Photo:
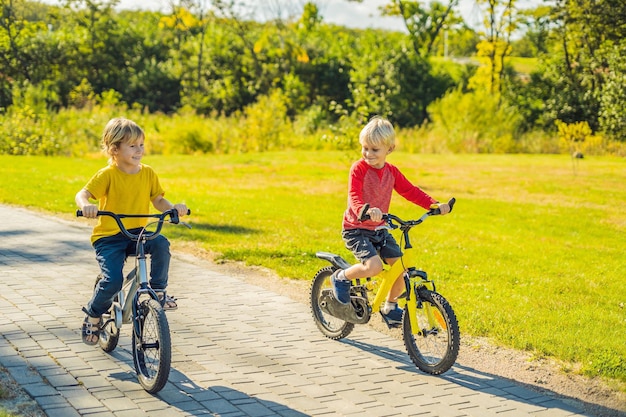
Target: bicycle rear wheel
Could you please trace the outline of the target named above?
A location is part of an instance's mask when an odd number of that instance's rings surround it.
[[[132,345],[134,365],[141,385],[148,393],[156,393],[164,387],[168,380],[171,364],[171,343],[169,327],[165,313],[159,302],[153,299],[141,301],[138,313],[139,334],[133,329]]]
[[[330,265],[318,271],[313,279],[310,291],[310,297],[311,311],[316,325],[321,332],[327,337],[331,339],[336,340],[343,338],[349,335],[354,328],[354,324],[348,322],[324,312],[319,305],[319,301],[323,290],[333,289],[330,278],[335,269]]]
[[[429,374],[436,375],[442,374],[451,368],[457,359],[460,345],[460,333],[456,316],[451,306],[443,296],[435,292],[424,289],[419,291],[419,296],[421,300],[416,311],[418,325],[418,329],[411,329],[410,317],[406,310],[403,317],[403,337],[406,349],[413,363],[421,370]],[[431,316],[429,320],[429,311]]]

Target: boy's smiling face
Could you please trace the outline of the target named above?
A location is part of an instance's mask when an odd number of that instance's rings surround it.
[[[383,144],[376,145],[368,143],[361,142],[361,151],[363,158],[366,162],[366,163],[374,168],[381,169],[385,164],[386,156],[393,150]]]
[[[118,147],[114,152],[114,158],[117,166],[125,172],[133,172],[138,168],[144,153],[144,138],[140,138],[131,144],[126,141],[121,142]]]

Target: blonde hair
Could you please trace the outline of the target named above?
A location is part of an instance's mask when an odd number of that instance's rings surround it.
[[[109,163],[112,163],[114,159],[114,150],[119,149],[121,143],[127,143],[131,145],[145,137],[144,131],[134,122],[128,119],[121,117],[110,119],[105,127],[103,133],[101,141],[101,145],[103,152],[109,156]]]
[[[392,124],[387,120],[379,116],[374,116],[361,131],[359,137],[359,143],[372,146],[384,146],[390,149],[395,148],[395,132]]]

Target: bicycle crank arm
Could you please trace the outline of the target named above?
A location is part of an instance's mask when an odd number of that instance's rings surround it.
[[[336,299],[332,293],[332,290],[324,290],[320,297],[319,306],[324,312],[347,322],[357,324],[366,324],[370,319],[370,309],[368,303],[364,298],[360,297],[351,296],[351,303],[347,304],[342,304]],[[353,304],[356,303],[362,313],[358,313]]]

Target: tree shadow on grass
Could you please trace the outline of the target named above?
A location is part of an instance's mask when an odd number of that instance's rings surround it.
[[[259,234],[261,231],[257,229],[235,225],[218,224],[204,223],[194,223],[190,225],[195,229],[205,231],[210,231],[222,234],[239,235]]]

